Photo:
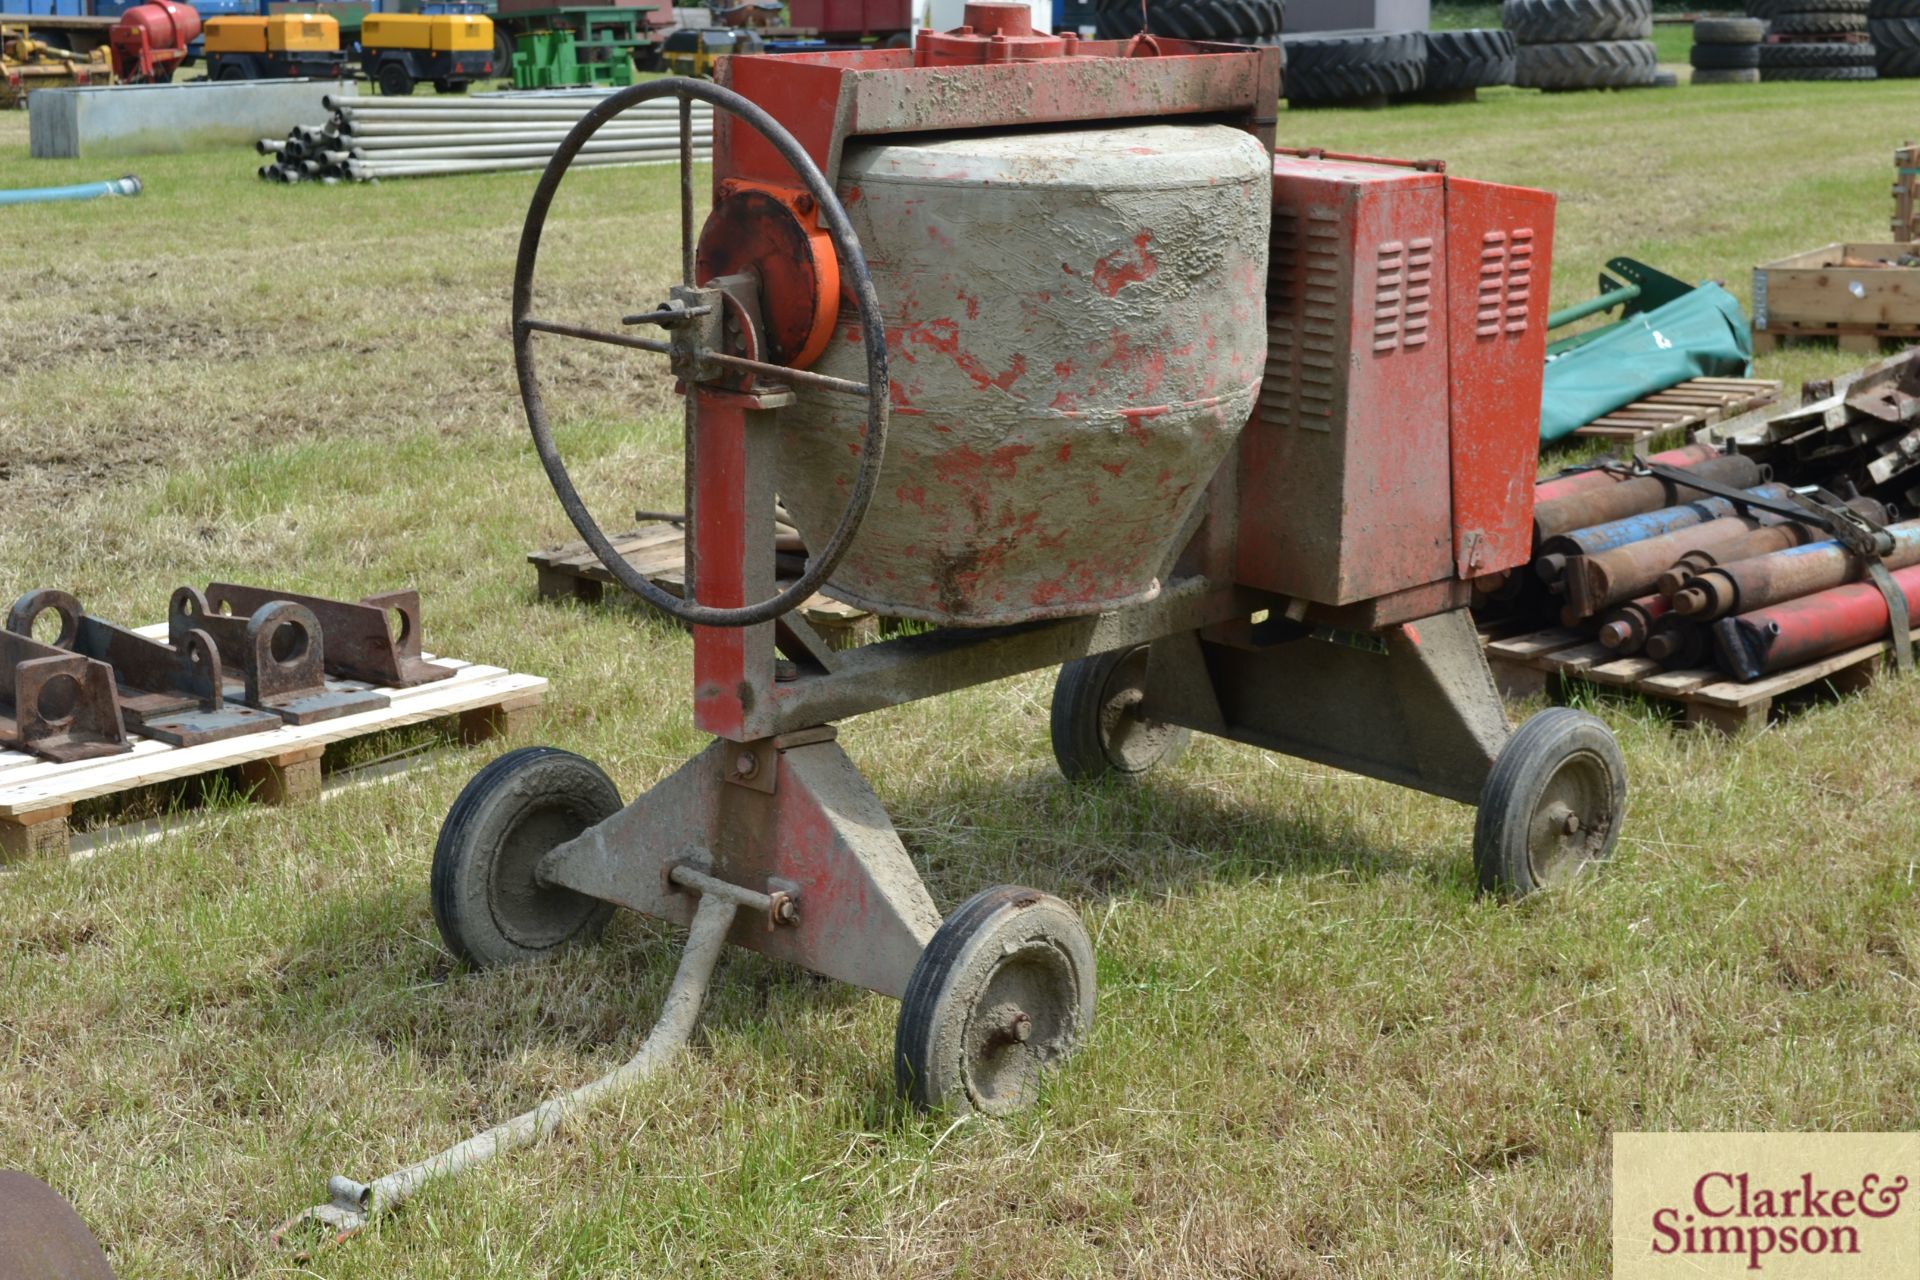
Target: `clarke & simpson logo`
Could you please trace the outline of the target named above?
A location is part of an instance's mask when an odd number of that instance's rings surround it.
[[[1913,1205],[1915,1177],[1920,1174],[1920,1134],[1622,1134],[1614,1135],[1614,1276],[1619,1280],[1763,1275],[1772,1279],[1920,1276],[1920,1207]]]

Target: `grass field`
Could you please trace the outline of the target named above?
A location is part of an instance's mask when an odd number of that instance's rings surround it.
[[[439,819],[493,749],[453,752],[397,779],[291,812],[221,802],[195,827],[70,864],[31,863],[0,879],[0,1163],[31,1169],[75,1200],[125,1278],[839,1276],[1599,1277],[1608,1269],[1610,1134],[1627,1129],[1910,1129],[1920,1118],[1920,686],[1889,683],[1735,745],[1688,733],[1631,701],[1595,706],[1624,742],[1634,792],[1616,867],[1572,891],[1504,908],[1473,894],[1469,809],[1302,763],[1208,742],[1139,790],[1073,790],[1056,779],[1045,742],[1049,676],[1037,675],[849,723],[841,739],[875,783],[944,908],[989,882],[1025,881],[1078,903],[1100,949],[1101,1017],[1091,1041],[1038,1109],[1009,1123],[951,1123],[904,1113],[890,1093],[893,1004],[736,952],[723,963],[695,1048],[674,1074],[557,1141],[431,1191],[348,1246],[300,1267],[265,1247],[266,1232],[341,1172],[366,1180],[624,1061],[650,1021],[676,954],[666,933],[624,917],[604,944],[537,971],[460,972],[441,949],[427,908],[427,869]],[[0,188],[140,173],[142,198],[0,212],[0,597],[55,584],[125,621],[158,618],[174,585],[223,577],[347,595],[417,583],[431,649],[551,677],[536,737],[593,756],[633,796],[701,746],[687,714],[688,639],[627,609],[539,605],[523,551],[572,536],[525,439],[505,338],[511,256],[533,178],[514,174],[329,189],[265,186],[242,150],[112,163],[28,162],[24,116],[0,117]],[[1891,148],[1916,132],[1920,86],[1904,83],[1554,96],[1500,90],[1476,106],[1282,115],[1285,142],[1447,159],[1456,173],[1551,187],[1561,195],[1554,299],[1586,297],[1605,258],[1621,253],[1746,294],[1753,264],[1830,241],[1885,233]],[[602,517],[677,501],[677,430],[669,384],[636,358],[572,348],[549,359],[564,444]],[[599,321],[656,298],[674,250],[669,170],[595,171],[574,180],[550,224],[549,295],[563,314]],[[1794,380],[1850,365],[1829,348],[1764,360],[1759,373]]]

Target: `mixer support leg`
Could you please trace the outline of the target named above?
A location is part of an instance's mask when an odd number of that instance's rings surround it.
[[[1387,629],[1375,635],[1313,634],[1264,647],[1197,642],[1188,634],[1154,642],[1142,715],[1477,805],[1493,763],[1511,732],[1467,611],[1456,610]]]
[[[536,875],[541,884],[563,887],[679,924],[690,923],[698,898],[670,880],[674,867],[684,865],[792,906],[792,910],[753,915],[743,910],[728,940],[858,986],[899,997],[941,918],[878,798],[839,746],[829,725],[746,743],[718,740],[627,808],[546,854]]]

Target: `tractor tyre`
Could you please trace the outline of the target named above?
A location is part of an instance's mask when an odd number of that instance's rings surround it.
[[[1647,40],[1652,34],[1651,0],[1503,0],[1502,24],[1520,44],[1574,44],[1607,41]]]
[[[1871,81],[1878,78],[1876,67],[1868,65],[1810,67],[1760,67],[1762,80],[1767,82],[1784,81],[1815,81],[1828,82],[1851,81]]]
[[[1870,7],[1870,0],[1779,0],[1775,8],[1776,15],[1796,13],[1843,13],[1866,14]]]
[[[1734,45],[1757,45],[1763,41],[1768,29],[1767,21],[1754,18],[1728,18],[1724,19],[1700,19],[1693,24],[1693,38],[1697,44]]]
[[[1690,53],[1690,64],[1695,68],[1720,70],[1757,68],[1759,64],[1759,44],[1711,44],[1694,44]]]
[[[1798,42],[1760,45],[1759,64],[1763,69],[1838,69],[1864,67],[1871,68],[1875,59],[1875,49],[1871,43],[1837,42]],[[1768,79],[1785,77],[1762,77]]]
[[[222,68],[215,79],[222,81],[238,81],[247,79],[244,69],[238,66],[228,66]]]
[[[1872,0],[1869,12],[1870,19],[1887,19],[1920,18],[1920,0]]]
[[[1728,69],[1698,68],[1693,73],[1690,82],[1695,85],[1737,84],[1752,84],[1759,83],[1761,78],[1759,70],[1755,67]]]
[[[1920,78],[1920,18],[1875,18],[1870,25],[1878,78]]]
[[[1322,105],[1398,96],[1419,91],[1426,85],[1426,42],[1422,32],[1344,34],[1340,35],[1307,35],[1285,38],[1287,65],[1285,89],[1289,102],[1298,105]]]
[[[1773,20],[1770,30],[1781,35],[1843,35],[1866,31],[1868,19],[1864,13],[1824,12],[1784,13]]]
[[[1425,88],[1429,90],[1460,90],[1512,85],[1516,72],[1516,46],[1512,33],[1502,30],[1450,30],[1424,33],[1426,52]]]
[[[1126,39],[1144,32],[1182,40],[1252,43],[1259,37],[1276,35],[1284,29],[1285,0],[1145,0],[1096,0],[1095,25],[1097,39]]]
[[[1654,44],[1644,39],[1574,43],[1522,44],[1517,51],[1516,85],[1546,90],[1646,87],[1655,84],[1657,61]]]

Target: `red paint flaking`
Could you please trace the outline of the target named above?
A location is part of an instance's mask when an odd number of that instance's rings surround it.
[[[1115,296],[1124,285],[1146,280],[1157,272],[1157,259],[1148,249],[1152,232],[1142,231],[1132,241],[1132,252],[1120,250],[1103,258],[1096,263],[1092,277],[1095,287],[1109,297]]]

